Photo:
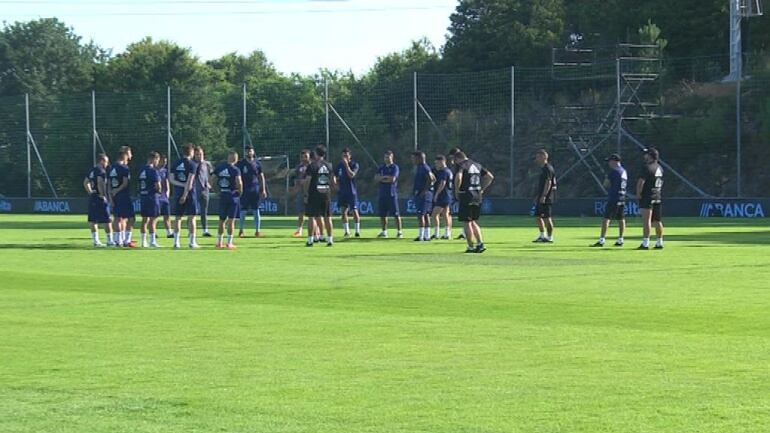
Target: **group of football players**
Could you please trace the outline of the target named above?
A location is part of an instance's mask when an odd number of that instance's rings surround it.
[[[226,161],[215,167],[205,159],[204,148],[187,144],[182,150],[182,157],[171,165],[157,152],[150,152],[138,175],[138,190],[140,198],[140,245],[132,237],[135,220],[129,164],[134,154],[128,145],[119,149],[116,160],[111,163],[105,154],[98,155],[96,163],[84,180],[84,187],[89,196],[88,218],[94,247],[159,247],[156,226],[160,218],[166,229],[166,237],[173,238],[174,248],[179,249],[182,220],[186,218],[189,248],[198,248],[196,218],[200,216],[204,237],[211,237],[208,225],[208,205],[213,179],[219,194],[219,219],[216,248],[234,249],[235,220],[240,219],[238,237],[245,237],[244,227],[247,214],[253,211],[256,237],[262,237],[260,203],[268,194],[265,174],[252,146],[247,146],[242,160],[236,152],[229,152]],[[457,202],[458,220],[464,224],[460,237],[467,241],[467,253],[483,253],[486,249],[479,221],[484,194],[494,180],[493,174],[457,147],[443,155],[436,155],[431,168],[424,152],[416,151],[411,154],[413,169],[411,196],[418,227],[417,242],[452,238],[452,205]],[[293,172],[299,217],[294,237],[302,237],[306,220],[308,248],[320,242],[333,247],[332,197],[335,191],[345,237],[361,237],[361,221],[357,186],[360,166],[353,158],[350,149],[344,148],[336,167],[327,161],[327,149],[321,144],[314,149],[301,151],[299,163]],[[654,248],[663,249],[663,227],[661,221],[661,197],[663,174],[657,149],[646,149],[644,155],[644,167],[636,186],[643,222],[643,239],[640,249],[649,249],[651,228],[655,226],[657,238]],[[397,238],[403,238],[403,225],[399,207],[398,184],[401,171],[393,152],[387,150],[373,180],[378,184],[378,209],[381,226],[378,238],[388,238],[389,217],[395,220]],[[535,160],[541,171],[533,202],[533,211],[540,233],[534,243],[554,243],[552,209],[557,188],[555,172],[546,150],[535,152]],[[600,237],[594,246],[603,248],[610,221],[618,220],[619,234],[615,246],[624,245],[625,211],[628,177],[618,154],[608,156],[608,205],[602,224]],[[107,244],[101,242],[99,232],[100,224],[106,233]],[[354,225],[351,232],[350,218]]]

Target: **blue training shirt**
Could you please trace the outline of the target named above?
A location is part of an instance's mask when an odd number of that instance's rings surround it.
[[[339,162],[335,170],[335,174],[339,181],[339,194],[344,195],[357,195],[356,178],[354,177],[350,177],[343,162]],[[357,174],[359,169],[359,164],[351,160],[348,165],[352,171]]]
[[[623,202],[625,201],[628,180],[628,176],[626,171],[621,165],[609,171],[608,176],[610,183],[610,187],[608,190],[608,202],[612,203]]]
[[[397,197],[397,189],[398,179],[400,172],[399,166],[396,164],[389,165],[391,166],[385,165],[380,166],[377,173],[381,176],[391,176],[395,178],[394,183],[389,183],[381,182],[379,188],[379,195],[384,196]]]
[[[194,175],[197,171],[197,163],[188,158],[182,158],[173,164],[171,172],[172,179],[177,182],[185,184],[188,181],[189,177]],[[181,197],[184,192],[184,188],[173,184],[173,192],[176,197]]]
[[[220,200],[232,201],[240,196],[237,190],[237,178],[241,178],[242,176],[240,169],[234,165],[226,163],[223,163],[215,169],[214,173],[218,180],[217,184],[219,188],[220,196]]]
[[[417,165],[415,173],[414,186],[413,190],[415,195],[417,195],[428,189],[432,188],[432,185],[429,185],[430,181],[430,177],[431,171],[430,167],[426,163],[422,163],[424,164]]]

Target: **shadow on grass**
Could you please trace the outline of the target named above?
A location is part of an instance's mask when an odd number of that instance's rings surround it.
[[[98,250],[99,248],[95,248],[89,244],[85,243],[81,245],[75,244],[12,244],[0,243],[0,250],[48,250],[52,251],[67,250]],[[106,250],[106,248],[100,248],[102,249]]]
[[[673,242],[703,242],[725,244],[736,244],[745,245],[749,244],[758,245],[770,245],[770,230],[760,230],[751,232],[736,232],[726,231],[690,234],[676,234],[666,235],[665,240]]]

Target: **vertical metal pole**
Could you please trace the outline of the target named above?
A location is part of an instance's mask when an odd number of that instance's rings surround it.
[[[329,91],[328,78],[324,77],[324,95],[325,117],[325,144],[327,148],[327,153],[330,145],[330,124],[329,101]]]
[[[29,95],[28,92],[25,96],[25,107],[26,129],[27,156],[27,198],[31,198],[32,183],[31,176],[31,144],[30,137],[31,133],[30,128],[29,100]]]
[[[92,90],[92,135],[93,157],[93,164],[96,165],[97,145],[97,141],[96,111],[95,92],[96,91]]]
[[[740,0],[730,0],[730,54],[730,75],[728,75],[728,79],[735,80],[739,79],[742,72],[742,55],[741,24],[742,20],[741,11],[741,4]]]
[[[742,164],[742,142],[741,107],[741,92],[742,72],[742,68],[739,61],[737,74],[736,89],[736,135],[737,171],[736,175],[737,185],[737,196],[742,197],[742,172],[741,168]]]
[[[167,86],[167,157],[170,163],[172,161],[171,157],[171,90],[170,86]]]
[[[243,124],[242,125],[242,155],[245,155],[246,151],[247,139],[247,110],[246,93],[247,91],[246,84],[245,81],[242,85],[242,116],[243,114],[242,120]]]
[[[514,198],[514,189],[515,185],[514,180],[514,155],[515,133],[515,67],[511,66],[511,71],[511,120],[510,143],[510,164],[509,168],[510,176],[510,184],[509,188],[510,194],[510,198]]]
[[[418,148],[418,98],[417,75],[416,70],[413,75],[413,99],[414,121],[414,150],[416,151]]]
[[[616,110],[617,144],[617,151],[618,155],[622,155],[622,116],[621,93],[622,93],[621,86],[621,63],[619,57],[616,60],[616,77],[617,93]]]

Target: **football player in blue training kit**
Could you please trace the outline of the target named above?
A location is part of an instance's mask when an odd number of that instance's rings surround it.
[[[458,170],[455,179],[455,193],[459,203],[458,219],[464,223],[465,236],[468,247],[465,253],[483,253],[486,249],[478,222],[480,218],[484,192],[488,189],[495,177],[478,163],[469,159],[462,151],[457,151],[454,156],[455,161],[458,165]]]
[[[643,225],[643,239],[641,244],[638,249],[645,250],[649,250],[649,241],[652,225],[655,225],[657,239],[654,249],[664,249],[663,236],[662,207],[663,169],[659,161],[659,153],[657,149],[653,148],[649,148],[644,150],[644,163],[637,181],[636,189]]]
[[[413,241],[430,241],[430,216],[432,212],[433,196],[432,191],[435,178],[430,167],[426,161],[426,156],[424,152],[416,151],[412,153],[412,162],[415,167],[415,173],[413,185],[413,197],[418,223],[419,234]]]
[[[378,209],[381,222],[381,231],[378,235],[379,239],[388,237],[388,217],[392,215],[395,219],[397,227],[397,238],[401,239],[403,235],[402,231],[403,225],[399,210],[398,197],[398,180],[400,172],[399,166],[394,161],[394,155],[391,150],[387,150],[384,154],[384,164],[379,167],[374,181],[379,184],[378,193]]]
[[[108,157],[104,154],[97,155],[97,163],[90,171],[84,180],[83,185],[85,190],[89,196],[88,219],[93,243],[94,247],[102,247],[106,246],[99,240],[99,225],[102,224],[104,228],[109,246],[114,246],[112,235],[112,228],[109,207],[109,201],[107,193],[107,175],[106,170],[109,164]]]
[[[440,219],[445,218],[445,227],[444,234],[439,237],[442,239],[451,239],[451,217],[449,211],[452,200],[452,194],[454,177],[452,171],[448,168],[446,158],[443,154],[435,157],[434,165],[434,175],[436,179],[433,194],[434,199],[432,215],[433,233],[430,239],[438,239],[440,231]]]
[[[170,176],[170,180],[173,187],[173,195],[172,202],[174,206],[174,212],[176,217],[174,223],[174,249],[180,249],[181,221],[184,216],[187,216],[187,220],[189,247],[192,249],[199,248],[196,237],[196,217],[199,211],[197,198],[194,184],[197,171],[197,164],[193,161],[194,149],[194,145],[188,144],[183,147],[183,157],[174,163],[171,167]]]
[[[135,246],[130,239],[127,233],[127,223],[129,219],[134,217],[134,209],[129,190],[130,178],[130,172],[128,166],[128,152],[125,150],[119,150],[116,162],[110,166],[108,174],[108,190],[114,217],[114,241],[116,246],[131,247]]]
[[[218,234],[216,248],[236,249],[233,240],[235,221],[240,215],[240,197],[243,191],[243,185],[240,171],[236,166],[238,159],[238,154],[235,152],[230,152],[227,158],[227,162],[220,165],[214,171],[219,189],[220,204],[219,205],[219,221]],[[227,242],[224,243],[225,230],[227,234]]]
[[[307,170],[308,180],[305,187],[306,213],[308,221],[308,238],[306,246],[312,247],[315,240],[314,234],[315,232],[316,218],[322,218],[327,234],[326,242],[328,247],[333,246],[333,229],[331,215],[331,189],[336,186],[336,180],[333,172],[332,165],[325,160],[326,152],[325,146],[320,145],[315,148],[313,156],[313,160]]]
[[[153,248],[158,248],[156,233],[157,219],[160,214],[160,202],[159,198],[161,190],[161,185],[160,176],[157,169],[160,163],[160,157],[159,153],[153,151],[148,155],[147,164],[139,171],[139,181],[141,212],[142,219],[141,226],[141,245],[144,249],[148,247],[148,241],[147,236],[149,231],[149,245]]]
[[[161,155],[161,161],[158,169],[161,185],[161,192],[159,196],[160,210],[160,215],[162,216],[167,238],[173,238],[174,236],[171,223],[170,214],[171,216],[169,195],[170,189],[170,183],[168,177],[168,160],[165,155]]]
[[[259,209],[260,201],[267,198],[267,187],[264,173],[260,162],[256,158],[253,146],[248,145],[245,149],[245,158],[239,161],[237,165],[241,173],[244,190],[241,199],[241,209],[239,229],[239,237],[245,237],[244,228],[246,217],[248,211],[253,211],[255,224],[255,237],[261,237],[261,214]]]
[[[612,220],[618,220],[619,235],[614,245],[618,247],[622,247],[624,243],[624,234],[626,226],[625,211],[625,206],[628,178],[627,172],[623,167],[621,163],[621,157],[616,154],[612,154],[606,160],[609,166],[605,187],[608,188],[608,193],[606,209],[604,213],[599,240],[592,246],[597,247],[603,247],[605,243],[605,238],[610,224]]]
[[[452,147],[447,154],[447,164],[453,176],[453,182],[459,170],[458,164],[455,161],[455,157],[454,157],[456,153],[462,151],[459,147]],[[465,235],[464,230],[459,233],[457,237],[458,240],[465,240]],[[446,217],[449,219],[450,223],[447,223],[448,226],[451,225],[451,213],[449,208],[447,208]],[[453,203],[457,203],[454,192],[453,191],[452,197]]]
[[[360,237],[360,220],[358,196],[356,185],[356,179],[359,169],[359,164],[352,160],[352,156],[349,148],[344,148],[341,155],[341,160],[335,169],[335,175],[339,183],[338,198],[338,206],[342,214],[341,218],[343,226],[345,239],[350,236],[349,215],[352,212],[355,228],[355,237]]]
[[[294,191],[296,195],[295,205],[297,214],[298,214],[296,231],[293,233],[293,237],[297,238],[302,237],[305,215],[305,206],[304,199],[305,183],[307,180],[307,169],[310,163],[310,150],[304,149],[300,152],[299,159],[299,164],[295,167],[293,175],[294,183]]]
[[[126,220],[126,232],[125,237],[126,243],[128,247],[136,247],[136,243],[133,239],[132,235],[135,224],[135,213],[132,206],[132,210]],[[119,150],[126,152],[127,156],[127,160],[126,167],[128,167],[133,158],[133,154],[131,146],[121,146]],[[129,195],[132,193],[129,191]]]

